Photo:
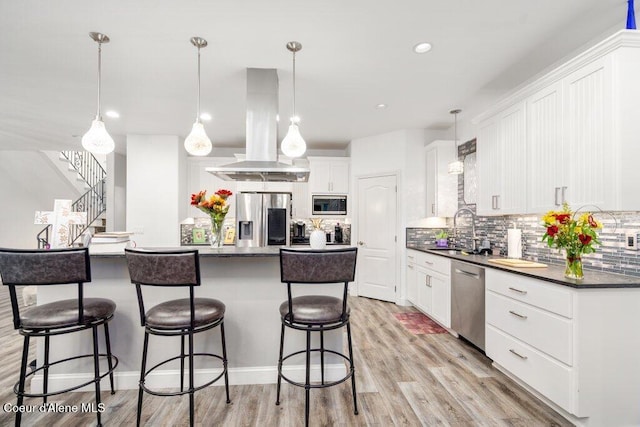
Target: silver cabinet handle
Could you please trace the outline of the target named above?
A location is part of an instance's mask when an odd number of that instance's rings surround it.
[[[561,194],[562,204],[566,203],[565,194],[567,188],[568,187],[564,186],[562,188]]]
[[[428,265],[432,265],[435,263],[425,260],[424,263]]]
[[[432,287],[431,282],[431,276],[427,275],[426,277],[425,275],[425,285],[428,287]]]
[[[407,258],[412,259],[414,259],[414,256],[408,255]]]
[[[500,195],[496,195],[495,198],[496,196],[496,210],[499,210],[500,209],[500,205],[499,201],[500,199]]]
[[[435,203],[433,203],[432,206],[431,213],[434,214],[435,214]]]
[[[520,355],[519,353],[512,349],[509,349],[510,352],[520,358],[524,360],[528,359],[528,357],[526,356]]]
[[[527,293],[527,291],[523,291],[512,287],[509,287],[509,289],[515,292],[519,293],[523,295],[526,295]]]
[[[492,197],[492,209],[494,209],[495,211],[496,207],[495,196],[494,194]]]
[[[510,310],[509,313],[522,319],[527,319],[527,316],[519,314],[520,313],[515,312]]]
[[[364,242],[362,241],[358,241],[358,245],[363,246],[364,244]]]
[[[407,265],[408,268],[413,269],[414,269],[414,266],[412,265]]]
[[[555,206],[559,206],[560,204],[558,200],[559,193],[560,189],[560,187],[555,187],[554,202]]]

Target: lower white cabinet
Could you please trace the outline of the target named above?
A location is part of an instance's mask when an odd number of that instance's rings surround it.
[[[486,288],[486,355],[494,360],[494,365],[547,399],[555,408],[576,425],[589,426],[614,426],[640,425],[640,367],[636,359],[640,351],[640,335],[637,330],[640,301],[640,288],[609,288],[569,287],[491,268],[485,270]]]
[[[451,323],[451,295],[450,262],[447,258],[414,250],[407,249],[407,299],[419,309],[445,327],[449,328]]]

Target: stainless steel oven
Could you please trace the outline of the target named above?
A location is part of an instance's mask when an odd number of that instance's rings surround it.
[[[347,195],[312,195],[312,215],[347,215]]]

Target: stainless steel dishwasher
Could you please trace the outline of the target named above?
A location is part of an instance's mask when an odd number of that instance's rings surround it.
[[[451,261],[451,296],[452,300],[451,304],[451,328],[463,337],[479,348],[484,351],[485,345],[485,273],[484,268],[474,265],[457,261]]]

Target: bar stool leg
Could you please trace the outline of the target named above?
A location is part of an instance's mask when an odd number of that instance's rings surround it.
[[[105,340],[107,351],[107,358],[109,371],[111,371],[109,375],[111,391],[112,396],[114,393],[115,395],[113,370],[112,361],[111,357],[112,357],[109,331],[107,322],[105,322],[104,325],[105,336]]]
[[[49,359],[50,337],[47,335],[45,335],[44,353],[44,357],[43,384],[43,403],[47,404],[47,396],[46,395],[48,391],[48,383],[49,363]],[[44,330],[45,334],[48,334],[49,330]]]
[[[283,351],[284,341],[285,327],[284,323],[282,323],[281,332],[280,349],[279,353],[278,366],[277,392],[277,396],[276,405],[280,404],[279,400],[280,394],[281,385],[282,365]]]
[[[355,369],[353,365],[353,357],[352,344],[350,324],[348,321],[346,325],[347,330],[348,346],[350,365],[352,384],[352,389],[354,404],[354,415],[358,415],[357,401],[356,392],[355,373]]]
[[[26,379],[26,372],[28,360],[29,343],[30,335],[24,335],[24,340],[22,358],[21,366],[20,371],[18,391],[17,398],[17,407],[21,407],[23,403],[24,395],[23,397]],[[21,418],[22,414],[20,411],[16,411],[15,426],[19,427],[21,423]]]
[[[143,349],[142,361],[140,375],[139,389],[138,398],[137,417],[137,421],[136,425],[139,427],[141,422],[141,416],[143,396],[143,385],[145,381],[147,355],[149,336],[148,332],[145,329],[145,334],[144,338]]]
[[[320,330],[320,346],[321,366],[321,384],[323,385],[325,384],[324,371],[325,373],[324,360],[324,337],[323,330]]]
[[[98,333],[97,326],[92,326],[93,340],[94,362],[95,394],[96,392],[96,404],[97,426],[100,427],[102,426],[101,422],[100,401],[100,378],[99,361],[98,338]]]
[[[188,346],[189,344],[189,393],[190,415],[190,426],[193,427],[194,423],[194,384],[193,347],[193,332],[191,329],[189,332]]]
[[[225,381],[226,397],[227,397],[226,404],[230,403],[229,385],[228,378],[228,366],[226,348],[226,344],[224,328],[224,322],[221,322],[220,326],[221,334],[222,345],[223,357],[223,368],[225,372],[224,377]]]
[[[306,366],[305,389],[305,426],[308,427],[309,423],[310,389],[310,364],[311,342],[311,331],[307,329],[306,336]]]
[[[181,343],[180,364],[180,392],[184,391],[184,363],[185,355],[184,351],[185,341],[185,335],[181,335]]]

